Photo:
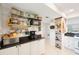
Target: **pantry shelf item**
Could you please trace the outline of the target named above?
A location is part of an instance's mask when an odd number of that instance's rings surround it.
[[[8,22],[8,26],[10,30],[11,33],[11,31],[15,32],[13,31],[20,32],[28,31],[28,28],[34,26],[36,26],[37,27],[38,25],[38,31],[42,30],[41,29],[41,23],[42,17],[38,16],[39,15],[31,12],[25,12],[15,7],[12,7],[11,9],[10,16]]]
[[[56,18],[55,21],[55,30],[56,28],[55,33],[56,36],[55,41],[55,46],[60,49],[62,49],[62,41],[63,37],[62,39],[63,32],[65,31],[64,24],[64,20],[66,20],[62,17],[58,17],[60,18]]]

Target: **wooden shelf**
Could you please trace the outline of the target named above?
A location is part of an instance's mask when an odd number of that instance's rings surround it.
[[[30,18],[26,18],[29,20],[41,21],[40,19]]]
[[[11,14],[11,16],[15,16],[19,18],[27,19],[28,18],[21,15],[13,14]]]

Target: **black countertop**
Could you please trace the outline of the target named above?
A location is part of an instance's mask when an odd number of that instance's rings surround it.
[[[74,37],[74,35],[76,34],[72,33],[67,32],[66,34],[65,32],[65,36],[67,36]]]
[[[67,36],[74,37],[74,36],[79,37],[79,33],[72,32],[68,32],[63,35]]]
[[[35,39],[29,39],[29,36],[21,37],[19,38],[19,42],[12,44],[4,45],[6,46],[1,46],[0,51],[2,49],[9,48],[15,46],[22,44],[27,43],[34,41],[44,39],[40,36],[42,35],[37,35],[37,38]]]

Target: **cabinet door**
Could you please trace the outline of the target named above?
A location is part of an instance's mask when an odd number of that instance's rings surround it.
[[[18,49],[15,45],[14,47],[12,47],[4,49],[1,50],[1,55],[18,55],[19,51],[18,53]]]
[[[30,55],[30,43],[24,43],[26,44],[21,44],[19,47],[19,54],[22,55]]]
[[[71,49],[72,38],[70,37],[66,37],[66,41],[65,39],[66,43],[65,44],[66,48]]]
[[[0,55],[2,55],[2,50],[0,50]]]
[[[72,50],[74,50],[75,38],[72,37],[71,40],[72,38],[71,42],[71,46],[70,44]]]
[[[63,41],[63,44],[66,48],[71,49],[73,48],[72,44],[73,46],[73,37],[67,37],[66,35]]]
[[[63,46],[67,48],[68,48],[68,37],[65,36],[63,40]]]
[[[39,47],[38,45],[40,52],[39,52],[41,55],[45,53],[45,39],[41,39],[40,41],[39,39]]]
[[[68,37],[67,41],[68,40],[67,44],[69,45],[67,46],[70,50],[71,49],[72,39],[71,37]]]
[[[78,54],[79,54],[79,39],[75,39],[74,42],[74,52]]]
[[[31,42],[31,55],[39,55],[40,53],[39,44],[39,40]]]
[[[69,37],[68,44],[68,48],[72,50],[74,49],[74,39],[76,38],[72,37]]]
[[[75,39],[74,44],[75,42],[74,47],[75,49],[79,49],[79,40],[77,39]]]
[[[39,55],[44,54],[45,49],[44,51],[45,45],[45,41],[46,40],[43,39],[39,40],[31,42],[31,55]]]

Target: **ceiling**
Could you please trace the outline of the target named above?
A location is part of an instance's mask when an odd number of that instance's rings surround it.
[[[56,18],[57,17],[62,16],[56,12],[43,3],[5,3],[2,5],[10,7],[9,6],[13,7],[11,6],[19,8],[25,11],[32,12],[38,14],[43,17],[45,23],[48,23],[52,21],[52,19]],[[49,18],[46,18],[47,17]]]
[[[60,13],[64,14],[66,18],[78,17],[79,16],[79,7],[78,6],[79,6],[79,3],[55,3],[55,4],[51,4],[54,5],[56,7],[55,9],[57,9]],[[51,8],[53,8],[52,6]],[[50,6],[49,6],[50,7]],[[54,10],[54,9],[53,10]]]
[[[16,6],[27,11],[31,11],[40,15],[44,17],[49,17],[47,18],[52,19],[60,15],[54,11],[43,3],[15,3],[11,5]]]
[[[26,11],[32,12],[36,13],[45,18],[47,17],[49,18],[44,21],[49,22],[53,19],[57,17],[63,16],[64,17],[69,18],[78,17],[79,15],[79,7],[78,9],[79,3],[8,3],[6,4],[4,3],[5,6],[14,6],[15,8],[15,6]]]
[[[79,3],[47,3],[46,5],[52,9],[53,10],[60,14],[62,16],[68,19],[71,18],[75,17],[79,17],[79,7],[78,9]]]

